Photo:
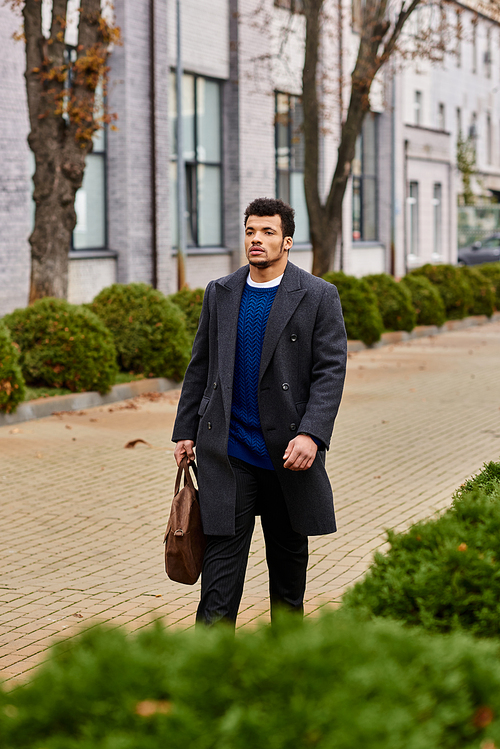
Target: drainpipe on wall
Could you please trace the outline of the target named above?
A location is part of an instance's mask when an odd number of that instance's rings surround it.
[[[151,183],[151,213],[152,235],[151,239],[152,255],[152,285],[154,289],[158,288],[158,270],[157,213],[157,180],[156,157],[156,96],[155,73],[155,0],[150,0],[150,22],[149,45],[150,79],[150,161]]]
[[[404,260],[405,274],[408,274],[408,247],[407,216],[408,208],[407,210],[408,187],[408,140],[405,139],[404,144],[404,219],[404,248],[405,256]]]
[[[181,33],[180,0],[177,0],[176,6],[177,14],[177,44],[176,77],[177,119],[177,220],[178,224],[177,231],[177,255],[178,277],[178,290],[182,289],[186,285],[185,266],[185,256],[186,238],[185,223],[186,213],[185,204],[186,200],[185,177],[185,167],[183,145],[182,98],[182,79],[183,75],[181,45]]]
[[[395,76],[395,71],[393,70],[391,99],[392,97],[391,128],[391,216],[390,254],[390,265],[389,270],[391,275],[395,276],[395,236],[396,214],[396,168],[395,149],[396,145],[395,126],[395,102],[396,104],[395,87],[396,83]]]
[[[338,0],[338,25],[339,31],[338,35],[339,77],[338,81],[339,85],[339,113],[340,137],[342,137],[343,117],[343,25],[342,4],[342,0]],[[344,247],[343,224],[343,208],[340,215],[340,229],[339,233],[340,237],[340,248],[339,269],[343,271],[344,265]]]

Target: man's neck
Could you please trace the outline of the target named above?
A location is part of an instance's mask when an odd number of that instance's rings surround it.
[[[249,264],[249,275],[253,282],[260,283],[269,282],[282,275],[286,268],[288,261],[288,256],[284,263],[274,264],[266,268],[262,268]]]

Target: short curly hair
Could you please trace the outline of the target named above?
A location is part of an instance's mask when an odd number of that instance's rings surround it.
[[[294,216],[295,212],[292,207],[280,199],[270,198],[257,198],[250,203],[245,210],[244,219],[244,226],[246,226],[248,219],[250,215],[261,217],[279,215],[281,219],[281,224],[283,237],[293,237],[295,229],[295,225]]]

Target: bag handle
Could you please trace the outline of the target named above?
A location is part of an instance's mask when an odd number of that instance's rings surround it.
[[[176,479],[174,493],[174,497],[179,492],[180,486],[181,477],[184,472],[184,486],[189,485],[193,492],[195,491],[194,484],[190,472],[190,467],[192,467],[196,479],[198,478],[197,469],[195,462],[188,463],[187,457],[184,456],[178,468]]]

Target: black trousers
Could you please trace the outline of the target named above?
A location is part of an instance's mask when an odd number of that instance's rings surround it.
[[[271,607],[271,619],[277,608],[286,608],[302,615],[308,557],[308,538],[298,533],[292,529],[282,491],[274,471],[257,467],[231,456],[230,461],[236,480],[236,532],[234,536],[209,536],[204,559],[201,583],[201,598],[196,617],[197,622],[210,625],[222,619],[235,624],[242,594],[252,534],[254,529],[256,515],[260,514],[265,541],[268,570]]]

